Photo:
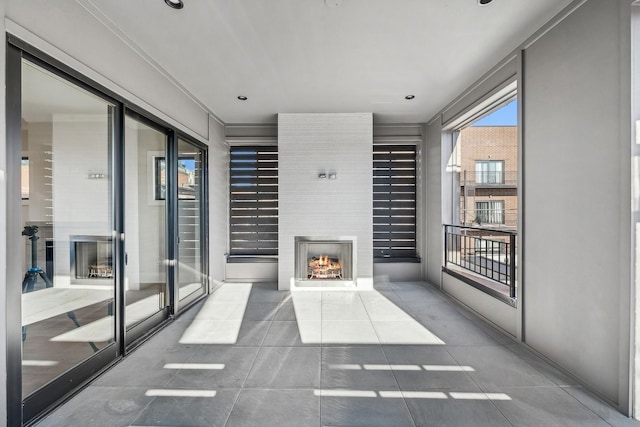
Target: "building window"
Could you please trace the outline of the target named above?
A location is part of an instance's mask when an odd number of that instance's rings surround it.
[[[410,259],[417,259],[416,236],[416,145],[374,145],[373,156],[373,240],[374,258],[395,260],[400,261]]]
[[[240,145],[230,147],[230,257],[268,257],[277,256],[278,250],[278,169],[277,146],[258,146]]]
[[[475,161],[475,182],[479,184],[500,184],[504,183],[504,176],[503,172],[504,168],[504,161],[500,160],[490,160],[486,161]]]
[[[181,199],[195,199],[195,193],[196,159],[192,157],[186,157],[180,156],[178,166],[178,194]],[[155,200],[166,200],[166,162],[165,157],[154,157],[154,172],[155,194]]]
[[[479,225],[490,224],[504,224],[505,220],[504,210],[505,206],[503,199],[498,201],[479,201],[475,202],[475,213],[476,221]]]

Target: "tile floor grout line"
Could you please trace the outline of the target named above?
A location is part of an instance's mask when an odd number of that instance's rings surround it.
[[[134,425],[136,420],[140,418],[144,413],[147,408],[154,402],[158,399],[158,396],[155,396],[147,403],[129,425]],[[184,369],[177,369],[173,375],[166,381],[162,387],[167,388],[171,381],[177,377],[177,375]],[[193,355],[194,351],[193,348],[190,352],[191,356],[189,357],[189,361],[196,357]],[[190,325],[190,322],[195,319],[191,319],[189,323]],[[147,387],[141,387],[144,388],[149,388]],[[139,346],[136,350],[140,348]],[[209,297],[205,298],[208,299]],[[166,351],[166,346],[165,349]]]
[[[509,419],[500,409],[492,399],[489,399],[492,405],[503,417],[512,427],[515,427],[513,423]],[[467,378],[486,396],[486,393],[480,385],[468,372],[464,372]],[[461,364],[448,349],[446,343],[442,347],[449,356],[458,366],[462,366]],[[453,306],[447,299],[442,299],[443,303],[448,304],[446,305]],[[462,317],[466,317],[460,312],[459,315]],[[479,347],[478,345],[473,347]],[[495,347],[494,345],[489,347]]]
[[[418,425],[413,413],[411,411],[408,404],[406,399],[402,393],[403,390],[397,377],[395,371],[391,368],[391,372],[398,388],[402,396],[402,400],[414,426],[417,427]],[[385,351],[382,342],[379,343],[380,349],[388,365],[392,365]],[[392,290],[393,293],[396,294],[396,297],[400,298],[396,293],[395,290]],[[398,307],[402,310],[405,309],[402,307]],[[365,308],[366,311],[366,305]],[[393,303],[396,304],[398,303]],[[368,315],[368,310],[367,313]],[[375,332],[375,327],[374,330]]]
[[[479,384],[475,381],[471,375],[466,372],[463,372],[466,376],[482,393],[486,395],[486,393]],[[493,400],[490,400],[493,406],[504,418],[511,426],[515,426],[497,406]],[[458,360],[448,351],[446,343],[442,347],[449,356],[458,366],[462,366]],[[451,302],[445,299],[442,299],[442,302],[450,306],[454,306]],[[479,347],[484,347],[482,346],[491,347],[495,347],[496,345],[485,345],[477,346],[472,344],[468,346]],[[459,316],[466,318],[463,313],[458,310]],[[501,346],[500,343],[496,343],[497,346]],[[405,303],[404,299],[400,299]],[[417,321],[422,324],[420,320]]]
[[[245,384],[255,365],[255,363],[262,349],[267,336],[273,325],[273,322],[276,314],[274,314],[269,321],[270,322],[266,332],[261,340],[255,355],[248,370],[246,375],[241,384],[237,395],[234,400],[230,410],[225,420],[223,425],[226,426],[227,425],[240,397],[240,396],[245,388]],[[243,326],[241,324],[240,328]]]

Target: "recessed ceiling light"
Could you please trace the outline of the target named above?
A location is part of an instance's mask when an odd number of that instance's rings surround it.
[[[478,4],[482,6],[490,4],[493,0],[478,0]]]
[[[406,96],[405,97],[406,100],[411,100],[415,98],[415,95],[408,95]]]
[[[237,99],[243,101],[249,100],[248,99],[248,97],[246,96],[238,96]]]
[[[182,0],[165,0],[165,3],[172,8],[177,9],[182,9],[184,6]]]

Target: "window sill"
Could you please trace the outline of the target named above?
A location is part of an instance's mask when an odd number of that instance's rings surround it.
[[[512,298],[504,293],[482,283],[483,278],[474,279],[473,274],[462,273],[445,267],[441,267],[443,272],[463,282],[492,297],[513,307],[517,307],[517,302],[515,298]]]
[[[227,255],[227,263],[278,263],[278,256],[255,256],[233,255]]]
[[[374,257],[373,260],[374,263],[421,263],[421,258],[419,257],[408,257],[404,258],[396,257]]]

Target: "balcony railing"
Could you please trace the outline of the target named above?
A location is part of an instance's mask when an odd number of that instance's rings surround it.
[[[460,269],[469,271],[499,284],[497,293],[507,296],[514,300],[516,296],[516,232],[452,225],[444,225],[445,270],[450,270],[450,267],[456,266]],[[496,287],[488,287],[495,291]]]
[[[518,185],[518,171],[469,171],[465,170],[460,173],[460,186],[506,186],[513,187]]]

